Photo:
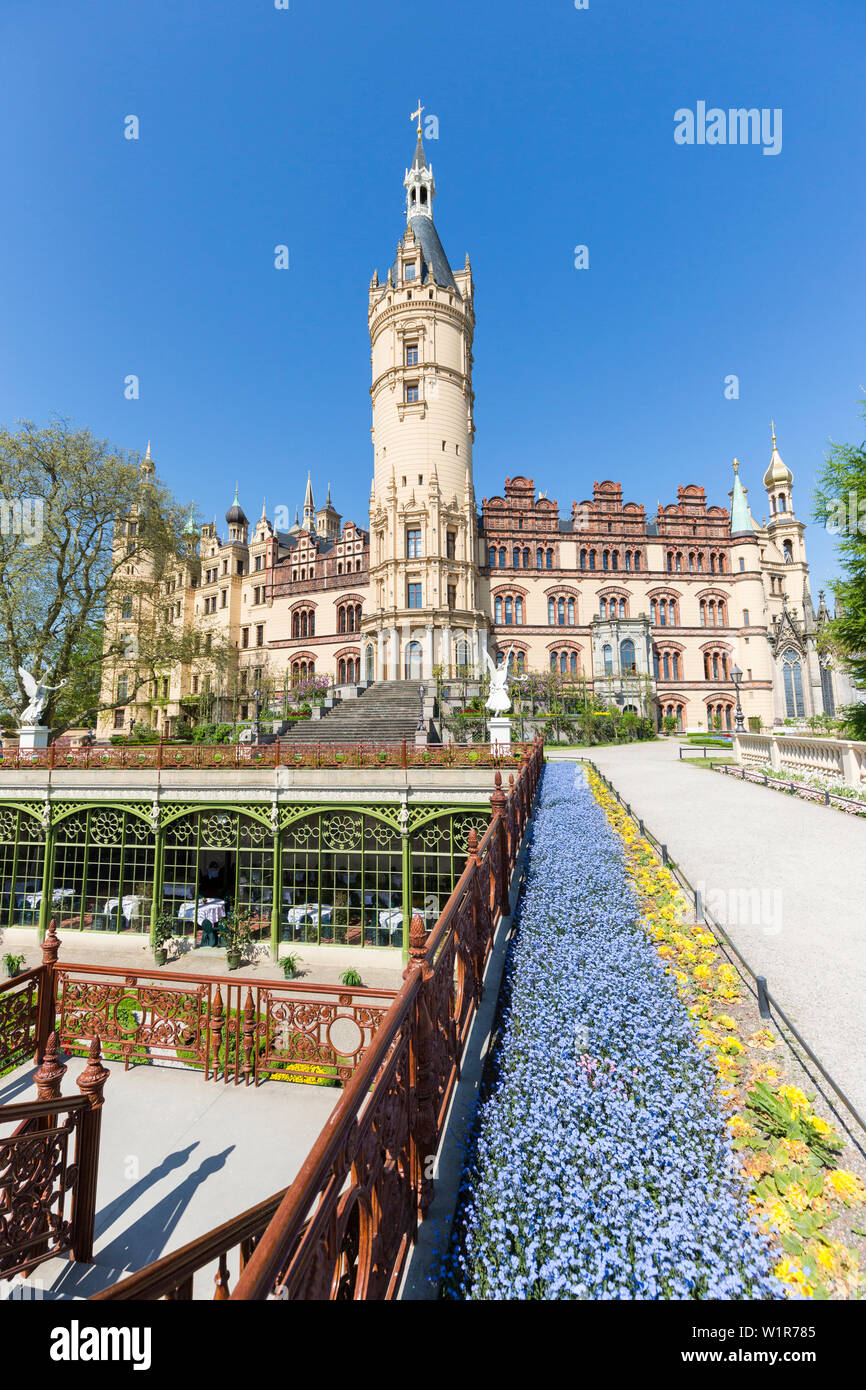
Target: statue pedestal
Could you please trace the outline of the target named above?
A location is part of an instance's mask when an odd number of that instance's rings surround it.
[[[19,729],[19,751],[47,748],[49,730],[44,726],[22,725]]]
[[[489,716],[488,722],[491,750],[494,754],[510,750],[511,744],[511,721],[510,716]]]

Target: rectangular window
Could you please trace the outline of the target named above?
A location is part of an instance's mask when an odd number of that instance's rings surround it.
[[[749,610],[745,609],[743,611],[743,626],[749,626],[750,624]]]
[[[121,729],[124,727],[125,715],[125,710],[121,708],[114,711],[114,729]]]
[[[408,583],[408,607],[411,609],[420,609],[422,606],[422,587],[421,583]]]
[[[418,353],[418,343],[413,343],[406,346],[406,365],[411,366],[417,365],[419,360]]]
[[[259,572],[262,568],[263,556],[259,555],[255,557],[255,570]]]
[[[248,648],[249,644],[249,628],[243,628],[241,631],[241,644],[243,648]]]
[[[456,543],[457,537],[456,532],[452,530],[448,530],[446,534],[446,558],[453,561],[456,557]]]
[[[408,281],[414,280],[416,276],[416,265],[413,263],[407,263],[404,268],[404,278]]]
[[[418,383],[406,384],[406,403],[417,403],[419,399],[419,388]]]
[[[196,674],[192,679],[192,694],[198,694],[199,688],[199,678]]]
[[[421,529],[413,529],[407,529],[406,536],[407,548],[406,553],[408,558],[419,558],[421,555]]]
[[[223,589],[221,592],[221,602],[220,606],[225,609],[227,602],[227,590]]]
[[[133,615],[133,598],[130,596],[124,598],[123,602],[122,615],[123,619],[131,619]]]
[[[125,675],[119,675],[117,683],[117,699],[120,703],[126,701],[128,697],[128,677]]]
[[[259,647],[263,646],[264,636],[264,626],[259,624],[256,628],[256,646]]]
[[[457,605],[457,586],[450,584],[447,587],[447,594],[448,608],[453,611]]]
[[[739,557],[739,568],[742,572],[745,568],[745,561],[744,557]]]

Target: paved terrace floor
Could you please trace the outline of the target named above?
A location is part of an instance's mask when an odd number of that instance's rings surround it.
[[[684,871],[755,971],[767,978],[768,988],[863,1116],[866,1109],[866,824],[839,811],[679,762],[679,740],[665,739],[652,743],[593,748],[586,751]]]
[[[47,1298],[84,1298],[178,1248],[291,1183],[342,1093],[341,1089],[272,1081],[257,1088],[228,1085],[162,1066],[143,1065],[124,1072],[121,1064],[109,1062],[102,1122],[93,1265],[82,1265],[54,1258],[40,1266],[28,1282]],[[30,1065],[0,1080],[0,1105],[37,1099]],[[62,1095],[80,1095],[74,1081],[86,1062],[69,1058]],[[197,1276],[195,1297],[213,1297],[212,1269]]]

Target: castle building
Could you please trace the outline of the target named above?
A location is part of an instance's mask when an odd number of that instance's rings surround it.
[[[349,690],[361,683],[485,673],[487,654],[521,674],[552,670],[624,709],[689,728],[733,728],[736,694],[731,672],[740,667],[743,715],[768,727],[778,720],[835,712],[848,686],[818,641],[829,612],[811,603],[804,523],[794,515],[794,475],[780,457],[773,425],[770,460],[763,478],[768,517],[755,521],[736,459],[726,506],[708,502],[703,485],[680,486],[676,501],[649,515],[612,480],[596,481],[590,497],[561,509],[527,477],[506,478],[503,494],[476,502],[473,477],[474,415],[473,385],[474,284],[468,255],[462,269],[453,271],[434,222],[436,187],[419,126],[413,162],[405,174],[406,225],[384,281],[374,272],[368,290],[373,465],[368,528],[343,519],[330,500],[317,509],[310,474],[294,525],[278,528],[263,511],[252,527],[236,495],[226,514],[226,539],[213,524],[187,526],[184,549],[171,573],[159,577],[147,615],[118,609],[109,622],[110,636],[129,644],[138,621],[159,621],[196,634],[195,657],[178,660],[144,687],[137,684],[131,653],[106,669],[101,736],[143,722],[167,734],[206,711],[212,720],[252,718],[263,687],[277,697],[315,674]],[[129,520],[119,527],[114,545],[124,546]],[[142,468],[153,477],[150,446]]]

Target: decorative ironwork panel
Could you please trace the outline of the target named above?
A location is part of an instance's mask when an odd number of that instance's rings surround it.
[[[134,973],[119,982],[71,978],[71,972],[59,968],[56,975],[58,1032],[64,1049],[83,1048],[95,1036],[100,1038],[104,1054],[108,1059],[123,1060],[126,1069],[130,1063],[166,1059],[178,1059],[192,1066],[204,1066],[206,1059],[209,986],[204,983],[188,988],[138,982]]]
[[[348,1080],[366,1051],[387,1010],[354,1000],[351,992],[341,994],[336,1002],[298,999],[263,987],[259,993],[259,1038],[263,1046],[258,1062],[259,1072],[285,1072],[285,1079],[303,1081],[335,1079],[344,1082]]]
[[[34,976],[20,982],[12,981],[0,987],[0,1074],[32,1057],[35,1051],[39,1001],[39,976]]]
[[[0,1274],[5,1278],[28,1271],[43,1260],[70,1251],[72,1242],[71,1226],[66,1216],[67,1196],[75,1187],[78,1173],[76,1165],[69,1162],[69,1139],[76,1129],[76,1115],[70,1115],[60,1127],[36,1128],[30,1121],[12,1135],[0,1140]]]

